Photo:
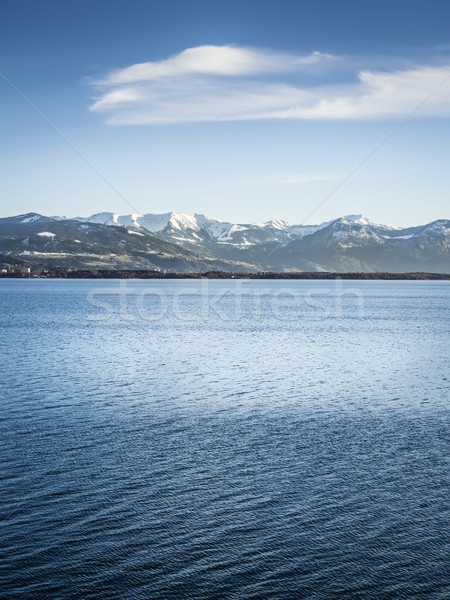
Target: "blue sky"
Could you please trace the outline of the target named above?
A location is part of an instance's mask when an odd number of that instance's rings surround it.
[[[362,213],[376,221],[408,226],[449,216],[450,180],[449,168],[450,69],[449,6],[446,2],[284,1],[198,2],[164,1],[52,1],[31,2],[3,0],[0,21],[0,71],[109,182],[110,187],[4,80],[0,80],[1,215],[11,215],[31,211],[72,216],[104,211],[128,212],[200,212],[237,223],[282,218],[294,223],[317,222],[352,213]],[[336,193],[332,193],[412,112],[416,111]]]

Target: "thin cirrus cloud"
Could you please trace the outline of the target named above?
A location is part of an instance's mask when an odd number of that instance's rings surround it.
[[[388,118],[405,116],[419,107],[421,116],[450,116],[450,66],[421,65],[395,70],[374,71],[364,70],[354,73],[350,83],[328,83],[329,72],[336,76],[336,65],[343,62],[337,57],[317,51],[303,56],[228,46],[203,46],[188,49],[166,60],[136,64],[113,72],[95,84],[98,95],[89,110],[107,115],[106,122],[111,125],[147,125],[268,119],[332,120]]]

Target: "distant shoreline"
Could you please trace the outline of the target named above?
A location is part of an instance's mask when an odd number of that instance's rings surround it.
[[[361,280],[450,280],[450,273],[428,273],[424,272],[406,273],[371,272],[348,272],[344,273],[336,272],[297,272],[293,273],[277,272],[264,272],[248,273],[213,271],[201,273],[165,273],[158,271],[132,270],[87,270],[83,269],[70,271],[55,269],[44,269],[40,272],[26,272],[0,273],[0,279],[129,279],[244,279],[267,280],[332,280],[336,279]]]

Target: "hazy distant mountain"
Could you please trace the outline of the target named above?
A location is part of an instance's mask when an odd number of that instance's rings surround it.
[[[294,225],[278,220],[265,223],[233,224],[202,215],[187,215],[173,212],[160,215],[153,214],[120,216],[113,213],[100,213],[87,218],[67,219],[63,217],[46,217],[35,213],[0,219],[0,254],[26,259],[43,264],[75,267],[165,269],[171,271],[235,270],[240,271],[274,270],[279,271],[377,271],[400,272],[409,271],[450,272],[450,220],[440,220],[418,227],[402,228],[374,223],[361,215],[352,215],[317,225]]]

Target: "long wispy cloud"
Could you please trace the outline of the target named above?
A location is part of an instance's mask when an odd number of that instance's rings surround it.
[[[297,119],[310,120],[391,118],[405,116],[423,103],[420,110],[421,116],[450,116],[450,64],[442,66],[423,65],[394,70],[356,70],[350,83],[328,83],[330,75],[343,62],[337,57],[317,51],[304,56],[228,46],[202,46],[188,49],[166,60],[136,64],[113,72],[93,84],[98,94],[89,110],[107,115],[107,123],[113,125],[142,125],[260,119]]]

